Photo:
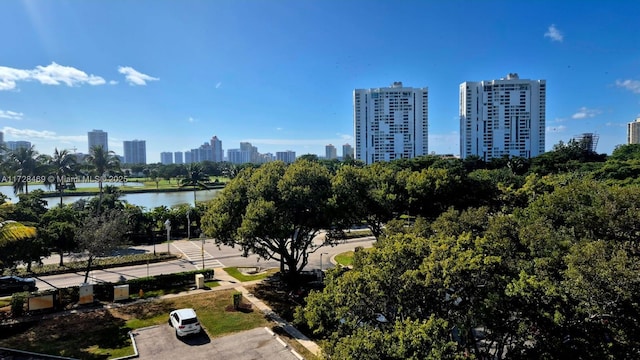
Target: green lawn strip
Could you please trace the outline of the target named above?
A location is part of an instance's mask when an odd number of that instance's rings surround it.
[[[241,282],[260,280],[264,279],[269,276],[278,271],[277,269],[271,269],[267,270],[255,275],[248,275],[241,272],[238,267],[228,267],[222,269],[236,279]]]
[[[353,263],[354,253],[355,255],[354,251],[346,251],[348,252],[341,253],[335,256],[334,258],[337,263],[344,266],[351,266]]]
[[[138,254],[122,255],[104,258],[95,259],[92,265],[92,270],[134,265],[142,265],[147,263],[154,263],[176,259],[177,255],[172,255],[165,253],[159,253],[155,255],[148,253]],[[26,268],[18,268],[17,275],[31,275],[42,276],[80,271],[86,271],[87,262],[83,260],[81,261],[73,261],[67,262],[61,267],[57,264],[47,264],[40,266],[33,266],[30,273],[26,273]]]
[[[248,311],[231,311],[233,289],[165,299],[153,300],[145,302],[139,302],[122,307],[110,309],[102,309],[85,313],[72,314],[34,323],[26,329],[0,341],[0,346],[46,354],[83,359],[102,359],[133,355],[133,348],[128,335],[129,331],[149,326],[158,325],[168,326],[168,313],[174,309],[190,307],[195,309],[202,325],[212,338],[232,333],[270,325],[261,312],[256,309]],[[249,303],[244,298],[243,303]]]

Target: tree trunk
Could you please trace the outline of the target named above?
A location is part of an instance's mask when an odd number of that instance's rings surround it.
[[[61,250],[59,253],[60,259],[59,266],[62,267],[64,266],[63,259],[63,253]]]

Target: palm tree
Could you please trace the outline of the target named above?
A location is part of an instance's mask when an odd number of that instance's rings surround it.
[[[102,202],[103,192],[103,180],[105,175],[113,174],[114,172],[119,170],[120,166],[119,160],[113,151],[108,151],[100,145],[91,148],[90,153],[85,159],[90,168],[90,172],[95,175],[99,185],[99,203],[97,208],[97,212],[99,215]]]
[[[45,180],[45,185],[48,187],[54,185],[60,196],[60,205],[63,206],[63,192],[66,188],[67,183],[73,181],[73,177],[77,176],[77,158],[66,149],[59,151],[55,148],[53,156],[48,157],[48,165],[50,169],[50,173]]]
[[[36,237],[36,230],[34,227],[26,226],[18,222],[9,220],[5,221],[0,219],[0,269],[13,266],[15,264],[17,251],[22,245],[20,241]]]
[[[201,165],[198,163],[191,163],[187,168],[187,176],[179,182],[181,187],[189,186],[193,186],[194,196],[194,206],[196,206],[196,192],[198,188],[203,189],[208,189],[206,184],[209,180],[209,178],[204,172]]]
[[[6,160],[7,168],[11,171],[14,176],[13,184],[14,194],[24,193],[28,194],[28,182],[40,175],[44,167],[46,156],[38,154],[33,145],[30,147],[21,147],[9,153]]]

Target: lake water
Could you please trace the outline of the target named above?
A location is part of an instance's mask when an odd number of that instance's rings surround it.
[[[170,207],[176,205],[187,203],[193,205],[194,199],[194,195],[193,191],[182,191],[184,192],[150,193],[140,193],[123,195],[120,199],[124,200],[133,205],[142,206],[149,210],[159,206],[165,206]],[[213,189],[211,190],[197,190],[195,199],[199,202],[213,199],[220,189]],[[13,186],[0,186],[0,193],[8,196],[11,202],[17,202],[18,198],[13,194]],[[92,196],[64,196],[63,203],[72,203],[80,199],[88,199]],[[59,197],[52,197],[50,198],[45,198],[49,207],[59,204]],[[52,191],[43,185],[29,185],[29,192],[39,189],[45,191]],[[75,185],[78,188],[96,187],[96,184],[87,184],[79,183]],[[131,182],[124,185],[133,187],[142,186],[142,184]],[[104,183],[104,185],[123,186],[123,183]]]

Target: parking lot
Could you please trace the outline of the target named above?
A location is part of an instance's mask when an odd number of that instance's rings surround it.
[[[271,360],[298,360],[289,349],[284,347],[277,339],[263,328],[258,328],[214,339],[209,338],[204,331],[199,335],[182,339],[176,338],[173,328],[167,324],[139,329],[134,331],[134,336],[140,359],[169,359],[173,360],[182,358],[197,359],[213,359],[256,360],[260,359]]]

